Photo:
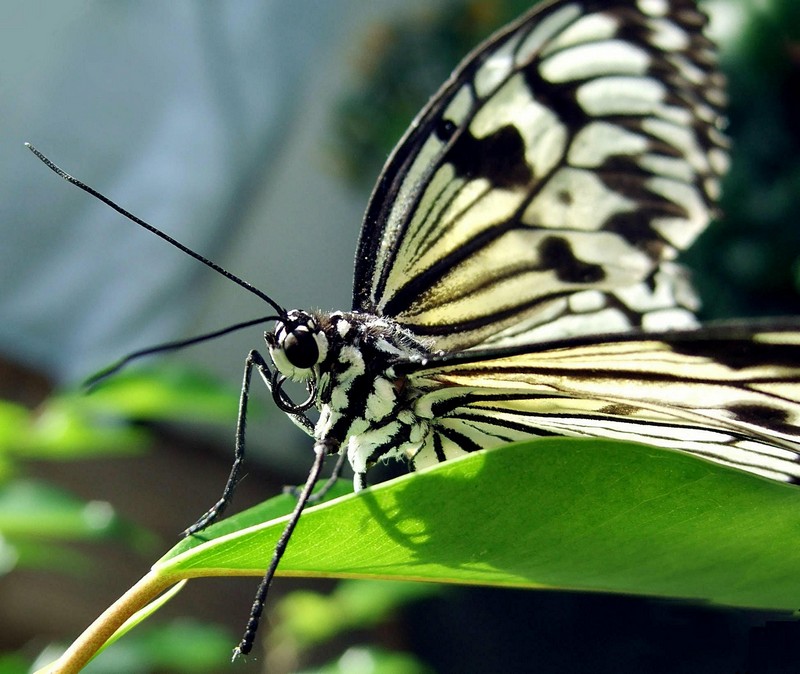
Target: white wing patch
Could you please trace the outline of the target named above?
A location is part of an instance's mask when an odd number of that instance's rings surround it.
[[[615,40],[604,41],[579,45],[563,51],[559,51],[543,60],[540,67],[542,77],[549,82],[555,84],[595,78],[605,79],[608,73],[612,73],[643,76],[651,64],[651,59],[643,49],[626,42]]]
[[[680,272],[664,268],[708,225],[726,161],[725,140],[717,129],[721,125],[722,83],[707,42],[698,31],[704,17],[689,6],[610,0],[602,9],[576,1],[550,4],[520,20],[469,57],[423,112],[386,167],[367,214],[356,267],[354,309],[390,317],[439,349],[450,351],[560,334],[589,334],[636,328],[686,327],[697,304],[690,293],[678,292]],[[605,300],[592,311],[578,311],[568,297],[589,290],[601,292]],[[632,297],[652,297],[638,308]]]
[[[463,450],[496,446],[523,436],[558,435],[632,440],[692,453],[774,479],[800,481],[800,378],[800,333],[792,329],[761,334],[754,328],[738,325],[727,328],[665,333],[657,339],[621,337],[536,350],[529,348],[463,362],[434,364],[411,375],[410,380],[423,393],[416,402],[415,412],[430,422],[430,432],[445,434]],[[432,461],[430,452],[422,452],[419,461]]]

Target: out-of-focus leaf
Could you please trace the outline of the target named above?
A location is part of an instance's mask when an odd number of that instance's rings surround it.
[[[16,539],[85,540],[116,538],[123,538],[139,546],[152,545],[152,538],[142,530],[120,519],[110,504],[104,501],[84,502],[68,493],[50,485],[32,480],[19,479],[0,486],[0,534],[12,541]]]
[[[31,664],[29,660],[20,653],[5,653],[0,655],[0,674],[29,674]]]
[[[148,435],[141,430],[134,428],[125,420],[118,416],[108,415],[89,415],[74,404],[70,396],[49,398],[39,409],[33,411],[9,401],[0,401],[0,456],[14,456],[26,459],[69,459],[100,455],[119,454],[128,455],[142,450],[148,444]],[[4,471],[0,463],[0,477]]]
[[[157,369],[126,371],[104,380],[88,393],[72,397],[76,405],[88,410],[112,412],[128,418],[151,420],[221,422],[227,423],[236,418],[239,390],[223,384],[208,375],[184,368],[162,367]]]
[[[234,640],[234,635],[222,627],[186,619],[137,629],[126,638],[108,646],[102,656],[87,664],[81,671],[87,674],[146,674],[152,672],[164,672],[194,674],[203,674],[226,671],[230,664],[230,645]],[[63,650],[51,645],[37,659],[36,667],[43,667],[55,660]]]
[[[336,661],[314,669],[305,669],[297,674],[432,674],[432,670],[413,655],[406,653],[392,652],[372,647],[351,647],[340,656]]]
[[[297,649],[304,649],[326,641],[343,632],[372,627],[405,604],[425,597],[440,593],[441,587],[435,584],[382,581],[347,580],[342,582],[328,595],[307,591],[294,591],[283,597],[274,611],[277,619],[270,635],[270,641],[281,645],[291,641]]]

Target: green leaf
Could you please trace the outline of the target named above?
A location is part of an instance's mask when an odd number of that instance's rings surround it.
[[[54,487],[32,480],[17,480],[0,486],[0,531],[5,535],[21,535],[64,538],[68,539],[81,538],[98,538],[108,534],[115,524],[115,515],[112,507],[106,502],[85,503],[65,492]]]
[[[139,453],[149,445],[149,433],[131,424],[131,420],[183,421],[212,423],[229,422],[236,418],[239,391],[221,385],[209,377],[185,369],[166,367],[158,369],[121,373],[90,390],[70,390],[51,396],[34,411],[8,401],[0,401],[0,460],[4,454],[15,454],[26,458],[71,459],[89,456]],[[4,465],[0,462],[0,478],[4,472]]]
[[[194,620],[174,620],[168,624],[142,631],[123,644],[118,644],[116,648],[135,649],[143,660],[149,664],[148,668],[155,671],[184,672],[188,674],[199,674],[203,672],[221,672],[228,671],[230,667],[230,645],[235,638],[229,631],[217,625],[200,623]],[[95,671],[101,674],[107,671],[103,662]],[[141,671],[141,667],[130,671]]]
[[[142,529],[136,527],[120,519],[110,504],[104,501],[84,502],[70,494],[51,485],[30,479],[20,479],[0,485],[0,535],[10,538],[74,540],[124,538],[143,548],[153,544],[154,539]]]
[[[239,390],[231,388],[204,374],[185,368],[162,366],[163,367],[123,372],[103,381],[88,392],[76,392],[71,398],[84,409],[94,412],[110,412],[129,418],[173,421],[178,420],[212,422],[228,422],[236,417],[239,394]]]
[[[30,670],[30,662],[28,658],[21,653],[17,652],[0,654],[0,674],[29,674]]]
[[[141,429],[132,427],[128,421],[119,415],[89,413],[84,402],[76,395],[51,396],[32,416],[29,433],[18,449],[18,454],[27,458],[33,457],[51,459],[76,459],[88,457],[129,455],[141,453],[149,444],[149,435]]]
[[[131,454],[139,451],[148,444],[147,434],[135,428],[119,417],[89,415],[81,404],[78,394],[50,397],[34,412],[16,403],[0,400],[0,477],[5,477],[12,471],[4,469],[2,458],[6,455],[26,458],[67,459],[83,458],[87,456]]]
[[[294,591],[282,597],[274,611],[276,618],[270,634],[270,640],[284,650],[290,646],[299,652],[329,640],[346,631],[370,628],[392,615],[403,605],[427,597],[440,594],[440,586],[429,583],[414,583],[395,581],[347,580],[338,584],[330,594],[322,594],[306,590]]]
[[[80,670],[88,674],[138,674],[154,672],[164,672],[194,674],[225,672],[230,666],[230,645],[236,636],[219,625],[201,623],[192,619],[178,619],[173,621],[136,630],[121,641],[107,643],[101,658],[89,662]],[[60,648],[53,643],[39,658],[37,664],[41,665],[54,660]],[[31,672],[29,665],[23,672]]]
[[[304,669],[296,674],[432,674],[433,670],[411,654],[387,651],[383,649],[371,647],[351,647],[334,662],[322,666],[314,669]]]
[[[560,438],[540,440],[481,452],[311,508],[303,515],[280,567],[281,575],[384,578],[531,588],[546,587],[679,597],[745,607],[796,609],[800,604],[800,544],[800,489],[776,483],[676,452],[620,442]],[[214,575],[262,575],[286,519],[251,526],[259,519],[291,508],[292,499],[284,496],[235,516],[178,545],[152,568],[161,579]]]

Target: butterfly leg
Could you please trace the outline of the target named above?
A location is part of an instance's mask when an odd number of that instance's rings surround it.
[[[346,454],[343,450],[339,455],[335,466],[330,476],[322,487],[308,499],[308,503],[315,503],[323,499],[326,494],[340,478],[346,459]],[[366,477],[366,473],[356,473],[353,479],[354,487],[354,491],[358,492],[367,487]],[[288,487],[283,491],[298,497],[300,492],[301,487]]]
[[[273,373],[259,352],[253,350],[249,356],[258,359],[256,364],[261,377],[270,392],[274,395],[273,378]],[[314,433],[314,425],[304,413],[300,413],[284,412],[294,424],[309,436],[313,437]],[[282,393],[285,397],[288,403],[294,406],[293,402],[289,397]]]
[[[327,493],[339,479],[346,459],[346,454],[343,452],[338,455],[337,461],[330,475],[320,489],[308,498],[308,503],[311,504],[321,501]],[[301,488],[296,486],[287,488],[285,491],[299,498]]]
[[[308,502],[314,487],[319,478],[326,455],[338,451],[338,443],[332,440],[322,440],[316,442],[314,447],[315,459],[291,516],[276,545],[270,564],[258,589],[251,610],[250,617],[247,623],[244,634],[238,646],[234,649],[232,660],[236,660],[239,656],[247,654],[251,651],[256,632],[258,628],[268,592],[276,570],[302,512]]]
[[[234,459],[229,476],[220,499],[203,515],[192,525],[185,530],[182,535],[188,536],[202,530],[219,518],[231,500],[237,484],[240,478],[240,472],[244,462],[245,454],[245,436],[247,408],[253,368],[256,367],[265,380],[269,380],[269,368],[261,355],[253,349],[246,358],[238,411],[235,444]]]

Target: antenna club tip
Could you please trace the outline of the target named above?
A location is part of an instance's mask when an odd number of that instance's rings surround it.
[[[27,141],[25,141],[24,146],[42,160],[44,156],[34,145]]]

